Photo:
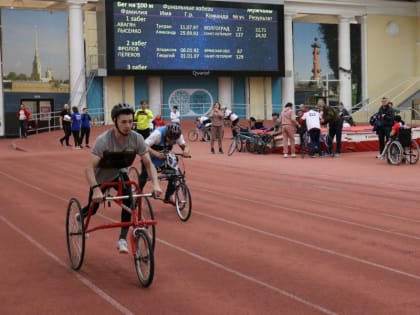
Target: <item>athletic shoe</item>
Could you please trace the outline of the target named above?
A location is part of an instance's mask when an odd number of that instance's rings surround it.
[[[164,203],[168,203],[174,206],[176,206],[176,204],[173,197],[171,198],[170,196],[169,198],[165,198],[163,201]]]
[[[284,154],[284,158],[287,158],[288,156],[288,154]]]
[[[126,240],[124,239],[120,239],[118,242],[117,248],[121,254],[122,253],[127,254],[128,252],[128,245]]]
[[[339,157],[340,155],[340,153],[335,153],[334,155],[335,157]]]
[[[222,154],[224,153],[222,148],[219,148],[219,153]]]
[[[292,154],[291,156],[292,158],[296,158],[296,154]]]

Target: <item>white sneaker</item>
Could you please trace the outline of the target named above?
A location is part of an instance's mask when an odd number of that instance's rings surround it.
[[[284,158],[287,158],[288,156],[288,154],[284,154]]]
[[[127,241],[124,239],[120,239],[118,242],[117,249],[118,249],[120,253],[124,253],[124,254],[128,253],[128,248]]]
[[[296,158],[296,154],[292,154],[291,156],[292,158]]]

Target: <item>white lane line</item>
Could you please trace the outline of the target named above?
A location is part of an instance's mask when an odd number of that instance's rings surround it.
[[[124,315],[135,315],[133,313],[102,290],[91,282],[90,280],[76,272],[73,272],[77,279],[90,289],[101,298],[110,304]],[[13,230],[25,238],[42,252],[48,256],[61,266],[68,270],[72,271],[66,264],[44,246],[38,242],[33,238],[11,222],[3,216],[0,216],[0,220],[6,224]]]
[[[229,198],[248,202],[277,209],[280,209],[288,212],[292,212],[323,219],[329,221],[337,222],[370,230],[398,236],[416,240],[420,240],[420,236],[417,236],[404,233],[398,232],[388,229],[384,229],[377,227],[359,223],[352,222],[344,219],[336,218],[329,216],[311,212],[309,211],[296,209],[266,202],[259,200],[252,199],[240,197],[237,197],[230,195]],[[213,194],[217,194],[225,197],[225,193],[211,190],[203,188],[202,191]],[[414,223],[417,221],[409,221]],[[201,214],[205,215],[204,213]],[[196,213],[196,211],[193,212]]]
[[[340,253],[336,251],[314,245],[296,240],[280,235],[265,231],[233,221],[195,211],[194,210],[194,214],[198,214],[205,217],[228,224],[252,231],[257,233],[278,239],[292,243],[298,245],[339,257],[344,258],[374,267],[394,273],[408,277],[416,280],[420,280],[420,276],[416,274],[405,272],[397,269],[373,262],[345,254]]]
[[[222,270],[226,272],[231,273],[239,277],[274,291],[300,303],[315,309],[325,314],[334,315],[338,314],[319,305],[310,302],[300,297],[286,291],[278,288],[267,283],[228,267],[224,265],[197,254],[161,239],[156,239],[161,243],[165,244],[165,245],[204,262]]]

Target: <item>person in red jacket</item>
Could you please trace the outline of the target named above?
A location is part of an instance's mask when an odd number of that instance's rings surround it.
[[[17,116],[19,120],[20,132],[20,137],[22,137],[26,138],[28,134],[27,133],[27,129],[28,123],[30,119],[30,111],[26,108],[24,104],[22,103],[18,112],[17,111]]]

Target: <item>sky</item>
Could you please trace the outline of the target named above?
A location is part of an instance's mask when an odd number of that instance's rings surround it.
[[[294,45],[294,70],[295,80],[309,80],[312,75],[312,48],[311,46],[315,38],[318,38],[318,43],[320,46],[320,63],[321,75],[325,75],[332,72],[328,64],[327,57],[327,52],[325,44],[321,38],[321,34],[318,30],[319,24],[311,23],[293,23]]]
[[[68,52],[67,29],[67,13],[62,11],[50,13],[46,11],[24,10],[16,10],[7,9],[1,10],[2,14],[3,60],[3,72],[6,76],[9,72],[23,73],[30,77],[35,51],[35,38],[36,30],[38,30],[39,54],[42,67],[42,76],[45,76],[45,72],[48,67],[52,69],[54,78],[64,80],[68,80]],[[327,52],[318,30],[318,24],[312,23],[294,23],[294,48],[295,80],[309,80],[312,74],[312,50],[311,45],[316,37],[320,46],[320,61],[321,75],[331,73],[327,60]]]
[[[69,80],[68,57],[67,24],[67,13],[62,11],[50,13],[47,11],[3,9],[1,18],[2,20],[2,35],[3,45],[2,50],[3,56],[3,74],[6,75],[10,72],[23,73],[30,77],[32,70],[32,63],[34,59],[35,51],[35,38],[36,30],[38,30],[38,44],[40,61],[42,66],[41,71],[41,75],[43,78],[48,68],[51,68],[55,79]]]

